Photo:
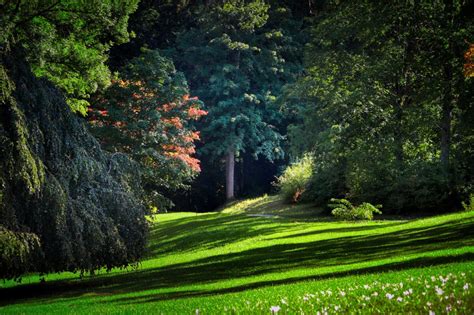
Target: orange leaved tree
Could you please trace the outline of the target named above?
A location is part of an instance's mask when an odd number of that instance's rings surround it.
[[[165,197],[166,193],[184,187],[200,170],[199,160],[194,157],[195,149],[195,141],[199,140],[199,132],[192,126],[194,121],[208,113],[201,109],[203,103],[195,97],[189,97],[187,84],[183,75],[176,71],[171,60],[163,57],[156,51],[144,50],[141,56],[134,59],[121,70],[120,76],[105,93],[97,97],[90,111],[91,128],[106,150],[128,154],[140,164],[144,196],[151,207],[163,210],[171,206],[171,201]]]

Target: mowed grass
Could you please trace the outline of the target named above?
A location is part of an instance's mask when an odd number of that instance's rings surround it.
[[[338,222],[323,215],[322,211],[309,205],[297,206],[284,205],[275,197],[263,197],[236,203],[214,214],[174,213],[157,215],[150,219],[152,226],[148,253],[137,270],[116,270],[81,279],[70,273],[47,275],[45,283],[39,283],[39,276],[24,277],[22,285],[6,281],[0,290],[0,314],[19,313],[123,313],[184,314],[261,313],[265,314],[322,313],[427,313],[449,313],[474,314],[474,212],[465,212],[419,219],[388,218],[371,222]]]

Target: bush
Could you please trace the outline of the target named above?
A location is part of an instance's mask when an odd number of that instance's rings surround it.
[[[345,199],[338,199],[332,198],[330,204],[328,204],[328,207],[332,208],[332,215],[339,219],[346,220],[372,220],[374,214],[380,214],[382,213],[379,209],[383,206],[379,205],[375,206],[369,203],[365,202],[358,206],[354,206],[351,202]]]
[[[278,178],[277,185],[280,190],[280,193],[286,201],[296,203],[300,201],[303,194],[307,188],[308,184],[313,172],[314,164],[313,158],[307,155],[299,161],[293,164],[286,168],[282,175]]]
[[[469,196],[468,203],[462,202],[463,209],[466,211],[474,211],[474,195],[472,192]]]

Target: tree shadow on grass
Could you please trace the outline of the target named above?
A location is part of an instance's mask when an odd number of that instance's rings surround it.
[[[150,234],[151,244],[147,251],[146,257],[155,257],[167,254],[198,249],[205,249],[214,248],[258,236],[263,236],[285,231],[286,225],[276,224],[272,225],[266,220],[259,218],[253,218],[242,215],[223,215],[215,213],[182,219],[178,222],[173,221],[161,223],[151,229]],[[224,229],[225,225],[229,225],[229,229]]]
[[[182,219],[178,222],[174,221],[164,222],[152,228],[150,235],[150,245],[147,251],[146,257],[149,258],[178,252],[216,248],[228,244],[256,237],[263,237],[283,232],[288,232],[289,229],[298,229],[298,225],[290,220],[280,220],[276,221],[255,217],[250,217],[241,214],[237,215],[225,215],[213,213],[199,216],[186,218]],[[363,223],[359,226],[343,227],[330,229],[326,228],[316,229],[313,231],[281,237],[282,239],[336,232],[339,233],[344,233],[382,229],[390,226],[401,225],[408,222],[394,222],[389,224],[377,225],[366,225]],[[319,218],[320,222],[334,222],[333,218]],[[228,225],[229,229],[222,228]]]
[[[354,274],[432,265],[459,261],[474,260],[474,253],[466,253],[462,255],[439,255],[442,257],[417,257],[405,262],[389,262],[391,258],[399,256],[420,255],[438,250],[460,248],[474,244],[474,222],[458,220],[441,225],[408,229],[394,232],[372,235],[345,236],[337,238],[290,244],[275,244],[270,246],[245,250],[241,252],[217,255],[155,269],[139,270],[134,272],[100,276],[79,281],[58,281],[41,284],[19,286],[0,290],[0,305],[28,302],[32,297],[37,304],[39,297],[46,303],[58,298],[78,298],[92,291],[95,295],[118,294],[163,289],[169,290],[187,285],[199,285],[213,283],[219,281],[286,272],[299,268],[330,268],[343,265],[354,265],[353,270],[336,273],[332,272],[316,277],[294,277],[273,281],[264,281],[211,291],[201,290],[155,294],[132,298],[117,299],[124,303],[138,303],[163,299],[173,299],[188,296],[196,296],[240,291],[272,284],[287,283],[310,279],[317,279]],[[388,260],[386,264],[368,268],[357,264],[366,262],[374,264],[381,260]],[[252,222],[245,218],[233,223],[246,225],[240,229],[251,229]],[[190,227],[188,223],[184,222],[177,227],[184,233]],[[226,224],[226,219],[216,217],[215,224]],[[280,227],[270,226],[268,233],[275,233]],[[229,241],[242,236],[231,236]],[[196,245],[206,241],[202,239],[197,241]]]
[[[334,233],[345,233],[365,231],[371,231],[381,229],[385,229],[388,227],[398,226],[403,225],[409,222],[398,222],[394,223],[380,225],[374,225],[370,226],[364,225],[354,227],[346,227],[326,229],[320,229],[306,232],[291,234],[279,237],[271,238],[272,239],[290,239],[300,237],[314,236],[319,234]]]
[[[127,304],[132,304],[154,302],[184,298],[203,297],[221,294],[234,293],[270,286],[289,284],[304,281],[313,280],[318,281],[328,279],[332,279],[349,276],[402,270],[406,269],[440,265],[457,262],[474,261],[474,253],[467,253],[456,256],[450,256],[428,257],[418,258],[407,261],[385,264],[377,266],[368,267],[319,275],[315,275],[299,277],[294,277],[283,279],[267,281],[260,281],[228,288],[209,290],[198,290],[180,291],[168,293],[148,294],[135,297],[127,297],[115,299],[109,302]]]

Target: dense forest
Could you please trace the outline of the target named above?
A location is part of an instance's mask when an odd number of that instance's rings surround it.
[[[330,211],[329,203],[340,199],[356,204],[382,205],[384,213],[405,215],[443,213],[474,205],[474,2],[466,0],[357,1],[339,0],[134,0],[108,1],[86,0],[4,0],[0,2],[0,278],[16,278],[28,272],[91,271],[103,268],[126,267],[141,260],[148,236],[146,215],[171,211],[208,212],[236,199],[280,192],[289,203],[311,203]]]

